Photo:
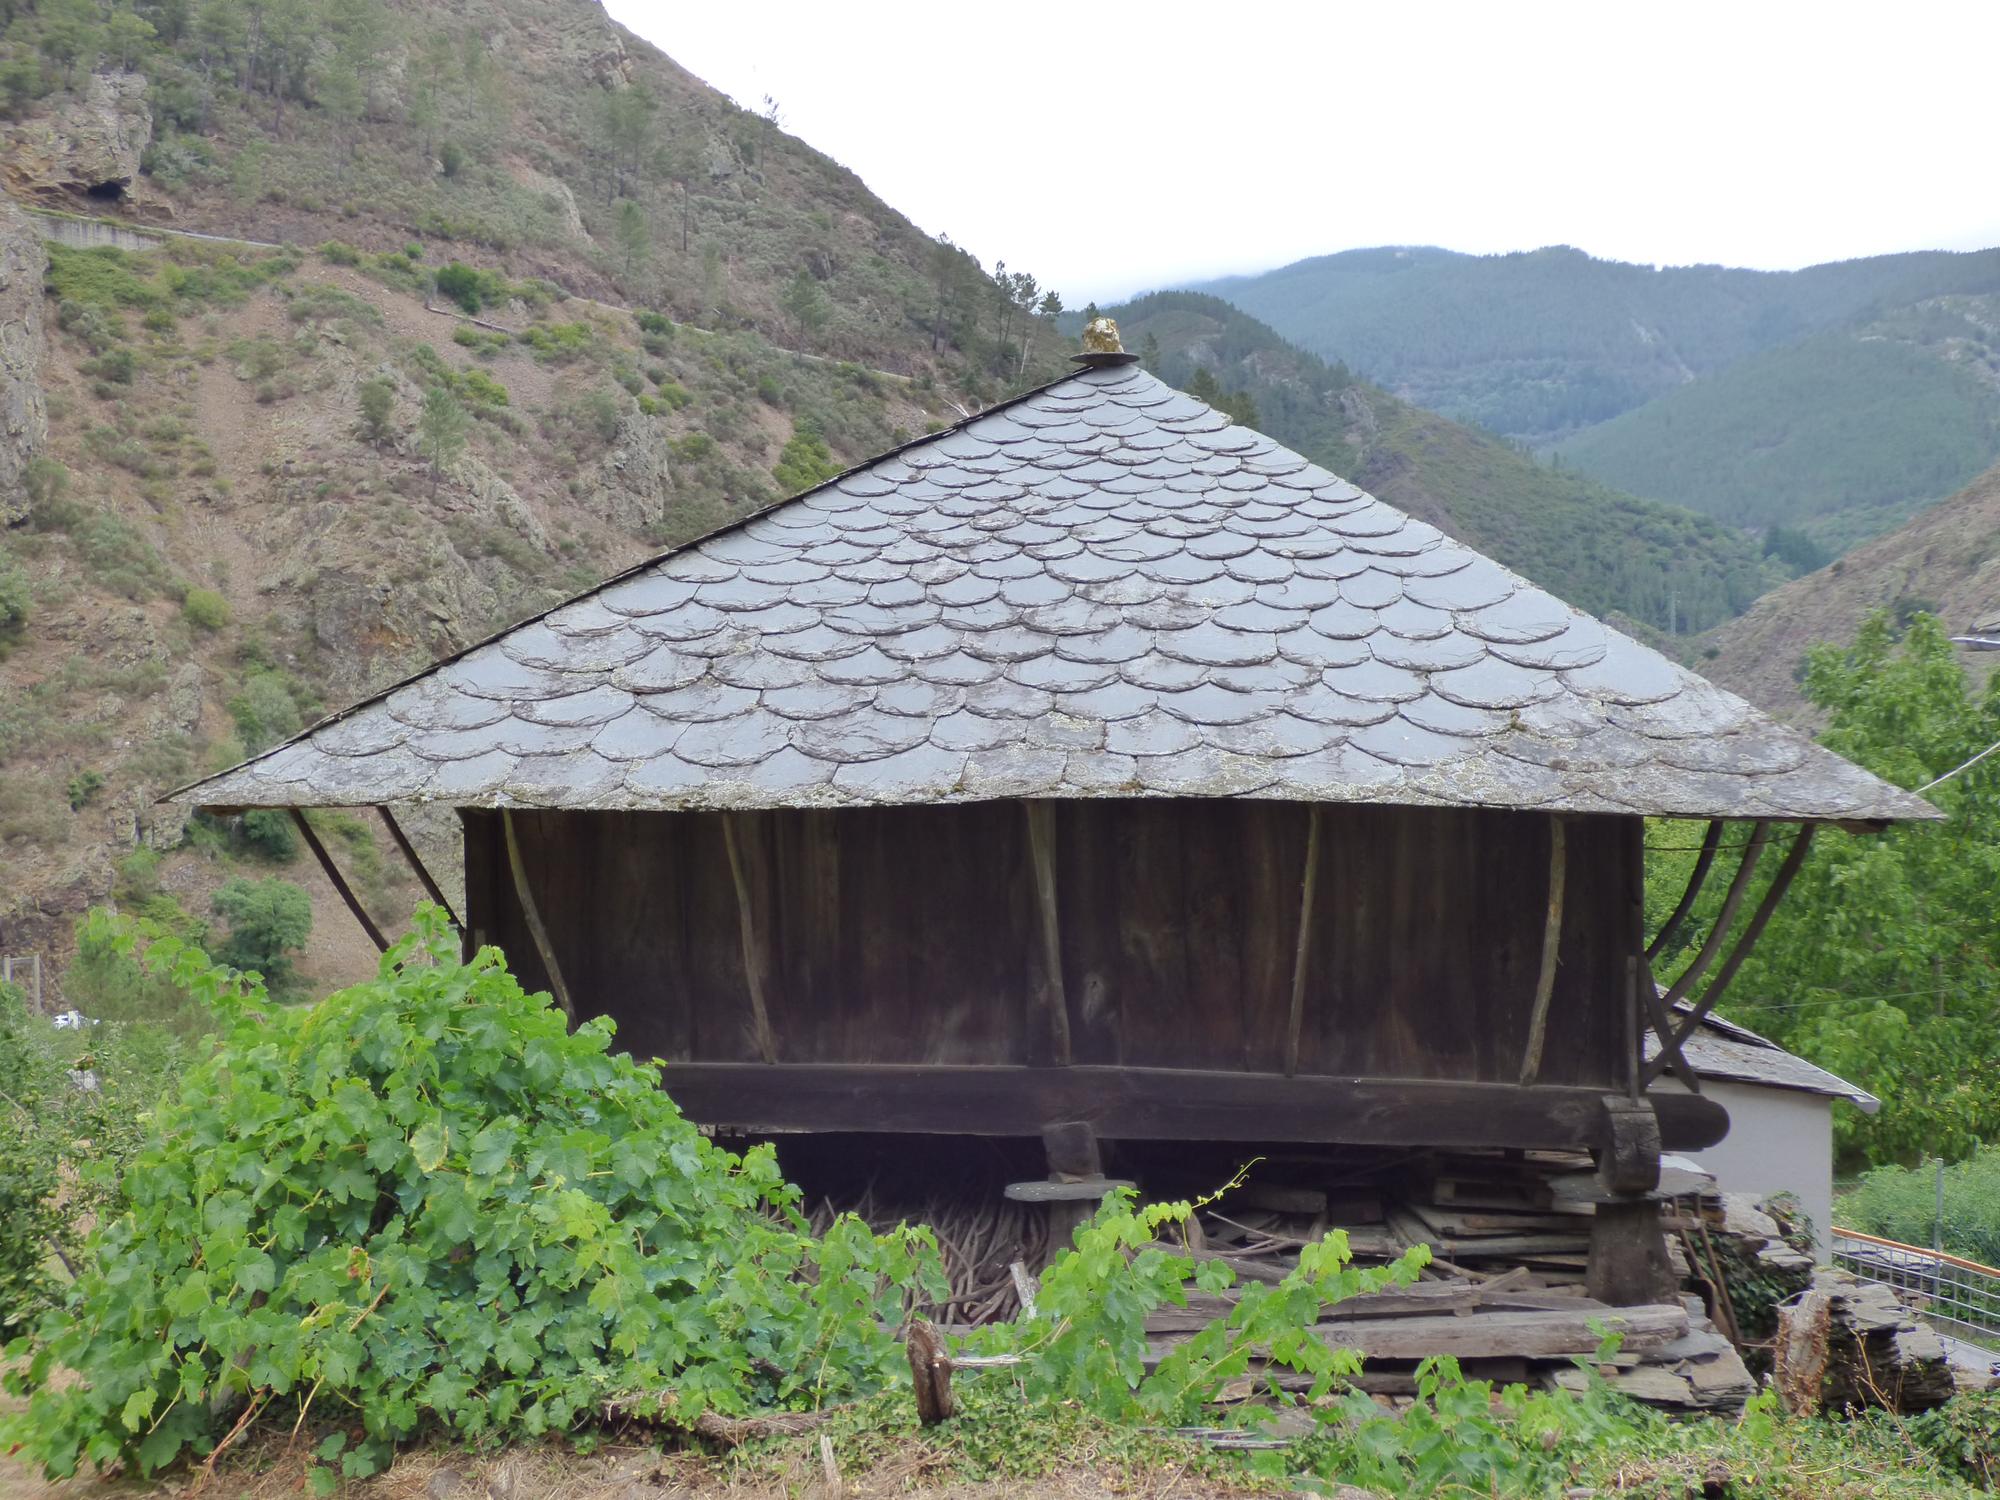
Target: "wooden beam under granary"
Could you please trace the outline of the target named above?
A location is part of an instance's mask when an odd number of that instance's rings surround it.
[[[1048,1138],[1082,1161],[1123,1140],[1593,1151],[1608,1210],[1590,1251],[1602,1296],[1641,1302],[1657,1293],[1659,1152],[1718,1140],[1727,1116],[1700,1096],[1651,1094],[1641,1034],[1658,1029],[1657,1067],[1679,1067],[1681,1034],[1711,1009],[1807,849],[1802,837],[1766,888],[1753,865],[1732,878],[1723,918],[1661,1002],[1649,966],[1672,946],[1641,930],[1644,817],[1708,819],[1701,867],[1670,926],[1687,923],[1720,849],[1754,856],[1786,824],[1880,825],[1934,811],[1476,553],[1145,373],[1114,347],[1083,355],[1076,373],[893,452],[532,618],[179,795],[208,808],[446,802],[465,820],[467,940],[498,943],[526,982],[555,990],[581,1016],[609,1013],[694,1119],[729,1129]],[[1050,1157],[1065,1202],[1089,1192]]]

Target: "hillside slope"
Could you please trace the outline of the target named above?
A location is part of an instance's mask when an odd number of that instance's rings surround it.
[[[1548,467],[1510,443],[1413,406],[1285,342],[1271,329],[1217,298],[1194,293],[1158,293],[1114,310],[1129,347],[1145,351],[1155,373],[1177,386],[1212,378],[1222,392],[1246,395],[1263,430],[1387,500],[1487,552],[1581,609],[1618,615],[1648,631],[1699,631],[1731,616],[1784,575],[1745,534],[1708,517],[1618,492],[1577,473]]]
[[[127,13],[154,33],[129,44],[107,23],[75,35],[74,6],[23,4],[0,46],[0,64],[30,70],[30,82],[0,94],[0,185],[21,200],[87,206],[196,231],[307,245],[338,238],[378,252],[421,240],[436,261],[458,258],[725,329],[744,328],[814,351],[906,372],[951,364],[933,333],[939,299],[937,247],[844,167],[720,94],[614,23],[591,0],[213,0],[196,15],[174,0],[139,0]],[[960,255],[944,278],[956,344],[984,326],[977,265]]]
[[[1820,642],[1847,643],[1870,610],[1885,607],[1903,618],[1920,609],[1938,615],[1952,632],[2000,631],[2000,465],[1995,465],[1958,493],[1888,534],[1860,547],[1828,567],[1797,579],[1769,593],[1741,617],[1714,631],[1699,666],[1703,673],[1768,709],[1797,719],[1805,711],[1796,676],[1807,648]],[[1997,661],[1991,653],[1965,653],[1968,665],[1984,676]]]
[[[35,206],[275,243],[264,246],[176,239],[128,252],[41,243],[103,237],[88,222],[38,219],[0,204],[0,705],[0,954],[42,954],[59,973],[75,915],[109,897],[178,922],[206,920],[213,891],[232,877],[280,874],[309,888],[318,914],[301,981],[325,985],[373,967],[359,930],[284,827],[194,823],[152,805],[159,792],[674,541],[742,513],[1062,367],[1060,342],[1025,279],[997,282],[964,253],[933,244],[838,165],[708,89],[581,0],[295,1],[188,8],[142,0],[115,29],[88,8],[17,5],[0,51],[0,187]],[[347,817],[320,828],[385,926],[397,927],[417,892],[373,821]],[[447,815],[415,829],[448,870],[453,826]]]

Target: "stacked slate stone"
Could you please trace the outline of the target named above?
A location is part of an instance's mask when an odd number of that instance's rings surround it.
[[[1798,1412],[1882,1408],[1901,1413],[1920,1412],[1944,1404],[1957,1390],[1944,1342],[1884,1285],[1860,1280],[1844,1270],[1819,1267],[1810,1288],[1780,1312],[1776,1383],[1789,1408]]]

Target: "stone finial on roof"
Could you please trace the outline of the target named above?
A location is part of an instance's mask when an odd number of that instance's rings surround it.
[[[1110,317],[1101,315],[1089,320],[1082,334],[1083,352],[1073,357],[1074,362],[1087,368],[1122,365],[1136,362],[1139,356],[1126,352],[1123,348],[1116,322]]]

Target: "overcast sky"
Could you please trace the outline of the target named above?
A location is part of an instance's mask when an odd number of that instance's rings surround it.
[[[1704,261],[1778,269],[1884,251],[2000,245],[2000,4],[1993,0],[1708,4],[1663,0],[1538,3],[1106,4],[793,3],[789,0],[608,0],[612,16],[748,107],[775,97],[786,129],[853,168],[889,204],[981,257],[1033,272],[1073,305],[1346,248],[1399,242],[1489,253],[1566,242],[1600,256],[1670,265]]]

